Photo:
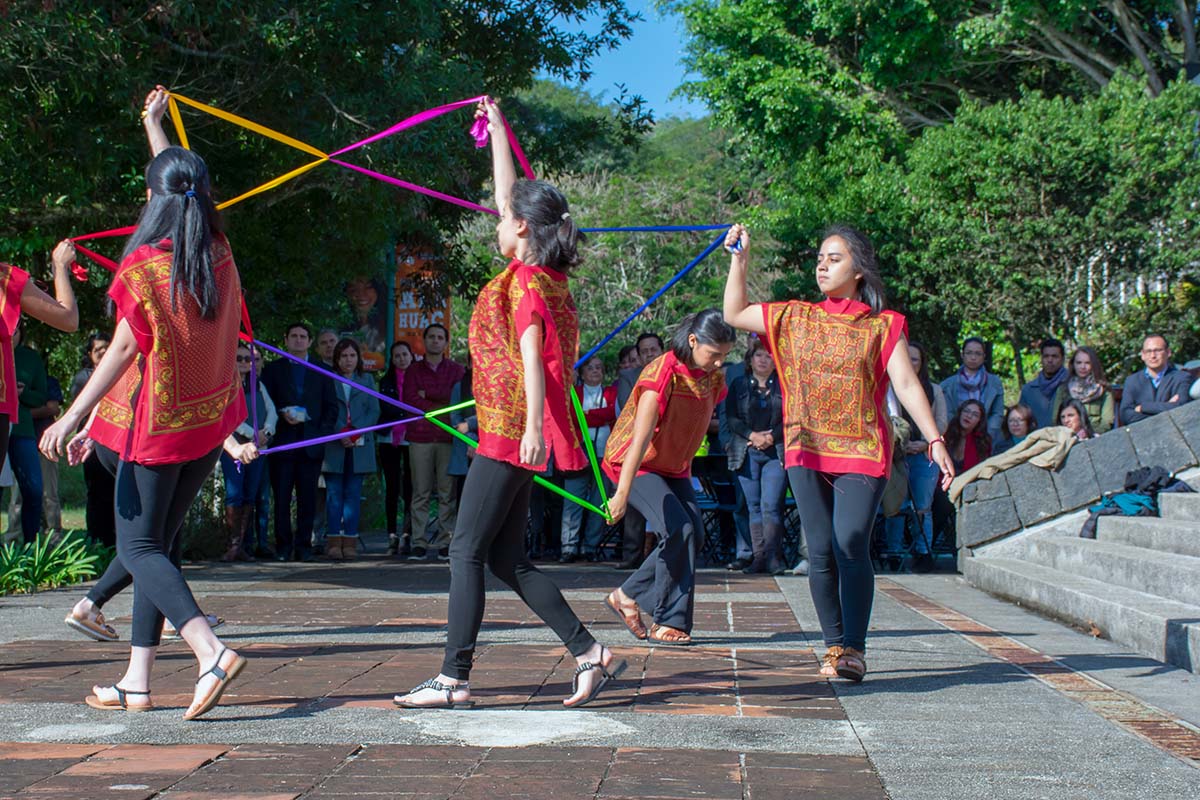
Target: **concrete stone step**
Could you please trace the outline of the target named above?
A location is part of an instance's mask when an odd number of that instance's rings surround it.
[[[1062,537],[1046,538],[1027,537],[1022,543],[1025,560],[1071,574],[1185,603],[1200,603],[1200,558],[1158,551],[1114,542]]]
[[[1200,522],[1200,492],[1194,493],[1167,493],[1158,495],[1158,501],[1161,518],[1172,519]]]
[[[1128,517],[1114,516],[1098,518],[1097,537],[1098,541],[1105,541],[1200,558],[1200,521],[1187,521],[1146,517]]]
[[[1003,598],[1037,610],[1050,616],[1085,628],[1095,625],[1103,636],[1157,660],[1200,674],[1200,607],[1171,600],[1018,559],[980,556],[964,560],[964,576],[972,585]]]

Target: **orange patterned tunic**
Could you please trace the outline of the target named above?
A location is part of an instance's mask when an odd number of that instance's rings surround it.
[[[775,358],[784,400],[785,467],[801,466],[824,472],[885,476],[890,472],[892,438],[885,406],[888,383],[886,365],[899,339],[906,331],[905,317],[889,310],[873,316],[868,306],[856,300],[828,298],[820,303],[797,301],[763,304],[765,342]]]
[[[669,350],[644,368],[609,437],[602,466],[606,474],[615,482],[619,482],[621,467],[632,442],[637,405],[641,397],[648,391],[656,391],[659,419],[637,474],[653,473],[670,478],[686,478],[690,476],[691,462],[706,434],[716,405],[724,399],[727,393],[723,370],[709,372],[689,367],[679,361],[674,352]]]
[[[558,469],[579,470],[588,466],[578,427],[570,413],[570,372],[578,352],[578,314],[564,274],[544,267],[527,265],[515,260],[481,290],[469,325],[469,346],[472,359],[472,387],[476,403],[480,455],[534,471],[545,471],[545,466],[534,468],[520,462],[519,445],[525,429],[526,401],[523,363],[520,351],[520,335],[539,318],[543,325],[543,367],[545,378],[544,439]]]
[[[165,240],[156,247],[144,245],[122,261],[108,294],[116,304],[118,316],[127,320],[145,360],[143,382],[135,404],[132,436],[124,451],[124,460],[149,465],[187,462],[203,456],[219,446],[246,417],[244,393],[236,372],[235,355],[240,323],[240,279],[227,242],[222,236],[213,242],[214,272],[220,303],[214,319],[204,319],[194,298],[186,291],[176,291],[176,306],[173,310],[170,296],[171,244]]]
[[[20,299],[29,277],[28,273],[16,267],[0,263],[0,414],[6,414],[15,424],[19,411],[19,393],[17,389],[12,339],[20,316]],[[0,455],[0,463],[4,459]]]
[[[142,380],[143,360],[140,355],[135,358],[113,386],[100,401],[94,418],[89,429],[89,438],[115,452],[124,459],[128,460],[134,425],[134,402]]]

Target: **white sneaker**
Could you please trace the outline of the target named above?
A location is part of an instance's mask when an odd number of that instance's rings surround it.
[[[792,569],[791,574],[795,576],[807,576],[809,573],[809,563],[807,559],[803,559]]]

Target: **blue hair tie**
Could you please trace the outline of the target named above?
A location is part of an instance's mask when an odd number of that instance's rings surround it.
[[[184,192],[185,197],[195,198],[197,193],[193,190],[190,189]]]

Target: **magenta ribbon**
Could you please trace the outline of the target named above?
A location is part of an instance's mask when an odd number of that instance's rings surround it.
[[[500,214],[496,210],[431,189],[396,178],[356,165],[336,159],[331,158],[330,162],[355,171],[384,182],[418,193],[426,195],[472,210],[495,215]]]

